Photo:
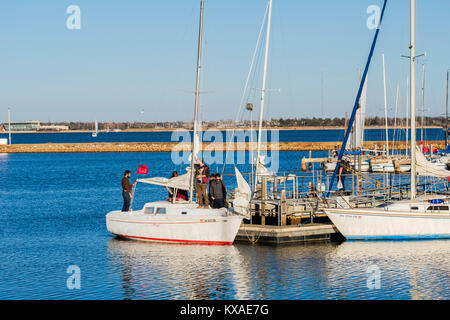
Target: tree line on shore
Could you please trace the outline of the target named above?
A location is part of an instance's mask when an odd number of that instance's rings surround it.
[[[343,127],[347,125],[348,121],[348,117],[338,118],[314,118],[284,118],[264,120],[263,126],[268,127],[280,127],[284,128],[293,127]],[[111,130],[144,129],[192,129],[193,125],[192,121],[188,122],[176,121],[178,122],[98,122],[99,130]],[[204,129],[211,128],[244,127],[250,127],[250,121],[246,120],[235,123],[231,120],[222,120],[220,121],[203,121],[202,125]],[[93,130],[94,126],[94,122],[55,122],[53,123],[42,123],[45,125],[65,125],[69,127],[69,130]],[[446,126],[445,117],[424,117],[424,126]],[[365,122],[365,126],[385,126],[385,117],[374,116],[376,117],[366,117]],[[388,118],[388,126],[404,126],[406,123],[406,118]],[[416,123],[421,126],[421,119],[419,116]],[[255,125],[256,121],[252,123]]]

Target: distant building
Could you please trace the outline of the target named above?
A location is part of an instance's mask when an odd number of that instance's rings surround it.
[[[40,129],[40,123],[42,123],[38,120],[34,120],[36,121],[15,122],[11,122],[11,131],[36,131]],[[10,124],[6,123],[2,126],[4,126],[5,131],[9,131],[9,125]]]
[[[56,131],[65,131],[69,130],[69,126],[63,125],[41,125],[39,128],[39,130]]]
[[[19,132],[22,131],[44,131],[42,130],[51,131],[64,131],[69,130],[69,126],[63,125],[42,125],[40,120],[35,120],[34,121],[16,122],[11,122],[11,131]],[[10,124],[7,123],[3,124],[3,126],[5,131],[9,131],[9,125]]]

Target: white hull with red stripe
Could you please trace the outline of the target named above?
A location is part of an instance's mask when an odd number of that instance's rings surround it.
[[[197,208],[197,204],[181,203],[172,203],[165,201],[159,201],[145,204],[143,209],[129,212],[113,211],[106,215],[106,224],[109,232],[120,237],[144,241],[151,241],[181,243],[214,244],[232,244],[239,229],[243,217],[235,214],[231,211],[225,208],[219,209],[211,209]]]

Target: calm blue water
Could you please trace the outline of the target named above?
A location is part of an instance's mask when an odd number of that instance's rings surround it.
[[[176,142],[181,141],[178,135],[172,137],[172,132],[121,132],[99,133],[95,139],[89,131],[84,133],[23,133],[13,134],[11,139],[14,144],[64,143],[78,143],[101,142],[168,142],[172,141]],[[281,142],[313,142],[342,141],[345,133],[344,130],[280,130],[278,134],[278,140]],[[424,129],[424,141],[445,140],[445,132],[441,129],[434,128]],[[386,138],[385,129],[367,129],[365,132],[365,141],[384,141]],[[389,140],[404,141],[406,134],[405,130],[400,130],[388,129]],[[420,129],[417,129],[417,137],[418,141],[422,140]],[[266,137],[271,141],[276,138],[272,136],[269,130]],[[0,138],[8,138],[8,133],[1,133]],[[226,133],[222,132],[222,139],[225,140]],[[209,135],[204,141],[212,141]]]
[[[95,153],[89,154],[0,154],[0,204],[0,299],[450,299],[450,241],[388,242],[351,242],[309,245],[269,246],[238,244],[231,246],[209,246],[156,244],[117,240],[105,228],[105,214],[122,206],[120,181],[123,171],[128,168],[135,172],[138,164],[148,164],[152,176],[168,176],[172,170],[183,170],[184,165],[173,166],[169,153]],[[139,185],[136,194],[135,207],[141,207],[145,202],[164,198],[167,193],[163,188],[147,185]],[[280,170],[298,170],[303,152],[281,152],[280,157]],[[79,266],[81,273],[81,288],[70,290],[65,283],[70,275],[66,271],[70,265]],[[380,289],[367,288],[368,268],[375,264],[380,271]],[[232,166],[228,166],[225,172],[232,172]],[[228,186],[232,185],[230,178],[226,177]]]

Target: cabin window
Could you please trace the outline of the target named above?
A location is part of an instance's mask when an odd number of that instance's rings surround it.
[[[184,215],[188,213],[184,211],[182,211],[181,214],[185,214]]]
[[[418,207],[415,206],[411,206],[411,210],[418,210]]]
[[[154,209],[156,208],[153,207],[146,207],[144,211],[144,212],[148,214],[152,214],[154,213]]]
[[[159,214],[166,214],[166,208],[157,208],[157,209],[156,213]]]

